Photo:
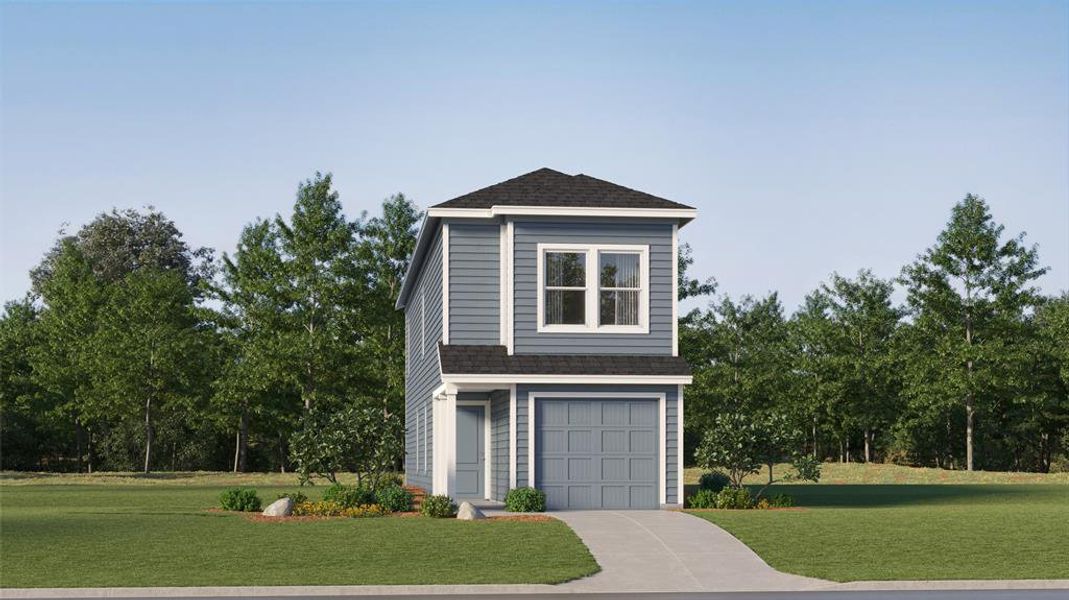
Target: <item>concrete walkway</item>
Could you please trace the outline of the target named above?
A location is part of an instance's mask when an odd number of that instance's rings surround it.
[[[796,591],[829,587],[830,582],[782,573],[772,568],[744,544],[720,528],[705,520],[682,512],[662,511],[579,511],[550,513],[567,523],[589,548],[603,570],[598,574],[557,587],[573,591],[768,591],[787,590]]]

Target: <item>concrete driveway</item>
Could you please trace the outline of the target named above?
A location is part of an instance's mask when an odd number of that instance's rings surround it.
[[[766,591],[826,588],[832,582],[782,573],[773,569],[743,543],[710,522],[681,512],[661,510],[644,511],[566,511],[550,513],[565,522],[581,537],[603,569],[598,574],[557,587],[577,591]]]

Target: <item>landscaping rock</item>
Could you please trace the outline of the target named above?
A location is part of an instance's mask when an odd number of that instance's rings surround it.
[[[461,503],[458,509],[457,516],[456,518],[460,520],[478,520],[486,518],[485,514],[479,509],[469,502],[466,501]]]
[[[292,499],[288,497],[284,497],[277,500],[265,508],[262,513],[264,516],[277,517],[284,517],[291,516],[293,511],[294,503]]]

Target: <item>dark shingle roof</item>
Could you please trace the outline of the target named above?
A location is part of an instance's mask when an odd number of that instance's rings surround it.
[[[667,376],[687,376],[691,374],[690,367],[683,358],[663,355],[548,355],[520,354],[508,355],[505,346],[463,345],[447,345],[439,344],[442,374],[450,375],[471,374],[502,375],[610,375]]]
[[[461,196],[439,204],[432,208],[490,208],[494,206],[537,206],[556,207],[692,209],[688,206],[582,174],[572,176],[546,167]]]

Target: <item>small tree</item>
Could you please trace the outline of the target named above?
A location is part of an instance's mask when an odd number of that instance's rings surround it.
[[[768,481],[755,496],[755,500],[760,498],[767,488],[778,481],[818,481],[820,474],[820,462],[800,451],[801,431],[794,427],[786,417],[773,413],[763,416],[749,417],[739,413],[725,413],[717,416],[712,426],[706,433],[696,453],[697,465],[708,470],[720,470],[726,472],[734,488],[741,488],[745,477],[759,472],[762,466],[768,466]],[[795,470],[786,474],[778,480],[774,478],[773,465],[779,462],[790,462]]]
[[[371,406],[348,406],[333,412],[314,405],[301,419],[301,426],[291,439],[291,454],[302,484],[310,483],[314,477],[321,477],[337,484],[337,474],[346,471],[355,472],[360,485],[366,484],[374,489],[396,464],[402,454],[403,425],[399,415]]]

